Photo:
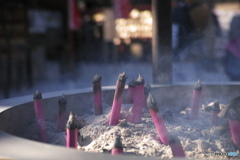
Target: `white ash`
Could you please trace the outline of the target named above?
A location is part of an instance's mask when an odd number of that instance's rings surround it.
[[[124,153],[127,154],[140,155],[148,157],[169,158],[173,158],[172,152],[170,147],[160,143],[158,135],[148,110],[143,108],[142,121],[140,124],[134,124],[127,122],[127,118],[132,105],[123,105],[122,108],[121,119],[119,124],[115,126],[109,126],[108,122],[110,111],[110,107],[104,109],[104,113],[101,115],[87,114],[82,117],[85,121],[86,125],[78,131],[80,131],[79,145],[78,149],[88,152],[108,152],[112,149],[116,132],[121,135],[122,142],[124,149]],[[209,155],[212,152],[229,152],[240,151],[235,149],[231,139],[231,135],[229,129],[220,133],[219,127],[212,127],[210,121],[210,113],[205,111],[202,106],[200,109],[198,120],[192,121],[189,120],[190,108],[187,108],[180,113],[174,113],[174,122],[165,121],[167,129],[172,135],[178,136],[185,152],[186,157],[196,159],[196,158],[203,159],[215,159]],[[65,146],[65,132],[59,133],[56,132],[56,123],[48,122],[46,123],[48,131],[49,143],[57,145]],[[35,140],[38,139],[35,122],[26,127],[22,132],[21,136],[27,138]],[[216,157],[218,159],[225,158],[227,157]],[[225,123],[227,120],[221,120]],[[24,135],[28,132],[28,136]]]

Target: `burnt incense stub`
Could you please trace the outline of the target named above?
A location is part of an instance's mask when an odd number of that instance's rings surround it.
[[[200,80],[198,80],[194,87],[194,90],[202,90],[202,85]]]
[[[67,121],[66,128],[70,130],[77,129],[78,129],[78,123],[75,117],[72,113],[72,111],[69,116],[68,123]]]
[[[125,82],[128,77],[127,77],[125,72],[121,73],[120,73],[118,77],[118,80],[124,82]]]
[[[149,83],[147,81],[144,85],[144,94],[147,95],[150,93],[151,89],[151,87]]]
[[[148,109],[150,109],[156,112],[159,112],[159,110],[157,106],[157,104],[152,94],[150,92],[147,99],[147,103]]]
[[[40,91],[38,90],[37,89],[33,96],[33,99],[42,99],[42,96]]]
[[[139,74],[138,78],[135,82],[136,85],[143,85],[144,83],[144,78]]]
[[[130,87],[133,88],[136,86],[134,78],[129,82],[128,86]]]
[[[99,74],[96,74],[93,78],[93,83],[100,82],[102,78],[103,77]]]
[[[113,148],[123,149],[123,146],[121,140],[121,136],[120,135],[116,135],[114,143]]]

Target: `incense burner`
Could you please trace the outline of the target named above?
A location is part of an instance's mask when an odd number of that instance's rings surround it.
[[[56,159],[93,159],[115,159],[117,158],[109,154],[88,153],[74,149],[70,149],[53,145],[42,143],[19,137],[19,131],[30,123],[35,120],[34,107],[32,95],[25,96],[2,100],[0,102],[0,158],[19,159],[50,159],[48,158]],[[71,111],[79,115],[83,115],[86,113],[91,113],[94,108],[92,88],[84,88],[86,89],[81,89],[61,91],[46,93],[42,93],[43,99],[43,104],[46,120],[55,122],[57,120],[58,108],[58,100],[61,95],[65,94],[68,101],[66,111],[67,115]],[[173,112],[179,112],[185,108],[190,106],[191,98],[194,84],[177,84],[173,85],[152,85],[151,94],[155,95],[160,111],[167,109]],[[236,83],[224,84],[203,84],[202,99],[212,101],[217,100],[222,103],[227,103],[232,99],[240,95],[240,85]],[[107,86],[102,88],[103,102],[110,105],[112,104],[115,88],[114,86]],[[124,94],[123,103],[127,103],[127,87],[125,87]],[[127,155],[129,159],[139,159],[137,160],[146,159],[143,157],[133,157]],[[126,159],[125,155],[117,159]]]

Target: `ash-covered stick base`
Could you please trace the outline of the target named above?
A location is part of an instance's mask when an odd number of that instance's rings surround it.
[[[232,138],[233,143],[237,146],[240,147],[240,120],[234,120],[228,119],[229,124]]]
[[[47,142],[47,134],[45,120],[45,116],[43,110],[42,101],[42,97],[41,93],[37,90],[34,94],[33,96],[34,100],[34,107],[37,123],[39,134],[39,140],[42,142]]]
[[[94,107],[95,115],[99,115],[103,113],[102,104],[102,97],[101,84],[101,80],[102,78],[100,74],[96,74],[93,78],[93,84],[94,100]]]
[[[115,95],[114,93],[114,98],[111,111],[109,122],[109,125],[117,125],[119,122],[120,115],[122,102],[123,98],[123,94],[125,85],[125,82],[127,78],[125,72],[121,74],[119,74],[119,75],[116,86]]]
[[[199,110],[200,108],[200,104],[202,97],[202,86],[200,81],[198,81],[195,86],[194,90],[193,91],[192,98],[191,111],[190,116],[190,120],[196,120],[198,117]]]
[[[166,145],[170,145],[169,144],[170,139],[169,134],[164,123],[164,121],[162,117],[159,112],[156,101],[154,99],[152,95],[153,94],[149,94],[147,101],[148,108],[153,121],[160,138],[161,142]]]

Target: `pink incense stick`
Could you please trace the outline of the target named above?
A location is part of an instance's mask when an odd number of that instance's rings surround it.
[[[66,105],[67,101],[64,94],[63,94],[58,101],[59,107],[57,119],[57,130],[58,132],[62,132],[65,130],[65,126],[66,122],[65,124],[66,112]]]
[[[78,146],[78,126],[76,118],[74,117],[72,113],[70,113],[68,121],[66,125],[66,147],[71,148],[69,147],[73,148],[77,148]]]
[[[138,78],[135,82],[136,86],[135,85],[135,90],[133,103],[132,116],[132,123],[136,124],[141,122],[142,113],[142,109],[144,104],[144,81],[143,77],[139,74]]]
[[[149,83],[147,81],[144,85],[144,104],[143,108],[147,108],[147,98],[151,90],[151,87]]]
[[[42,104],[42,97],[41,93],[37,90],[34,94],[33,96],[34,102],[34,106],[35,114],[37,122],[37,124],[39,132],[39,137],[41,142],[47,142],[47,134],[45,122],[45,117]]]
[[[123,146],[121,140],[121,138],[118,134],[115,139],[115,141],[112,149],[111,152],[112,155],[119,155],[123,154]]]
[[[127,79],[126,74],[124,71],[123,73],[119,74],[118,79],[116,84],[116,88],[113,101],[111,112],[110,116],[109,125],[117,125],[119,122],[121,107],[122,103],[123,95],[126,79]]]
[[[173,136],[175,137],[171,136],[170,144],[169,144],[171,148],[173,156],[174,157],[185,157],[185,154],[183,148],[179,139],[180,138]]]
[[[218,101],[215,101],[212,107],[211,114],[211,125],[213,126],[217,126],[218,124],[219,119],[218,114],[220,111],[220,107]]]
[[[240,96],[238,96],[230,101],[230,103],[225,106],[218,115],[219,117],[223,117],[223,116],[227,118],[228,120],[229,125],[231,133],[232,140],[234,144],[238,147],[240,147]]]
[[[151,93],[150,92],[147,100],[147,102],[148,108],[153,121],[159,136],[162,143],[166,145],[169,145],[170,137],[165,125],[164,121],[160,113],[159,112],[156,101],[154,99]]]
[[[232,139],[233,143],[237,146],[240,147],[240,120],[234,120],[228,119],[228,121],[230,128]]]
[[[127,102],[130,104],[134,103],[133,102],[134,93],[135,85],[135,81],[133,78],[131,82],[130,80],[130,83],[128,85],[128,91]]]
[[[93,78],[93,84],[94,100],[94,107],[95,115],[99,115],[103,113],[102,104],[102,99],[101,84],[101,80],[102,78],[100,74],[96,74]]]
[[[200,104],[202,96],[202,86],[200,81],[199,79],[195,86],[193,91],[192,98],[192,103],[191,107],[190,120],[196,120],[198,117],[199,110],[200,108]]]

